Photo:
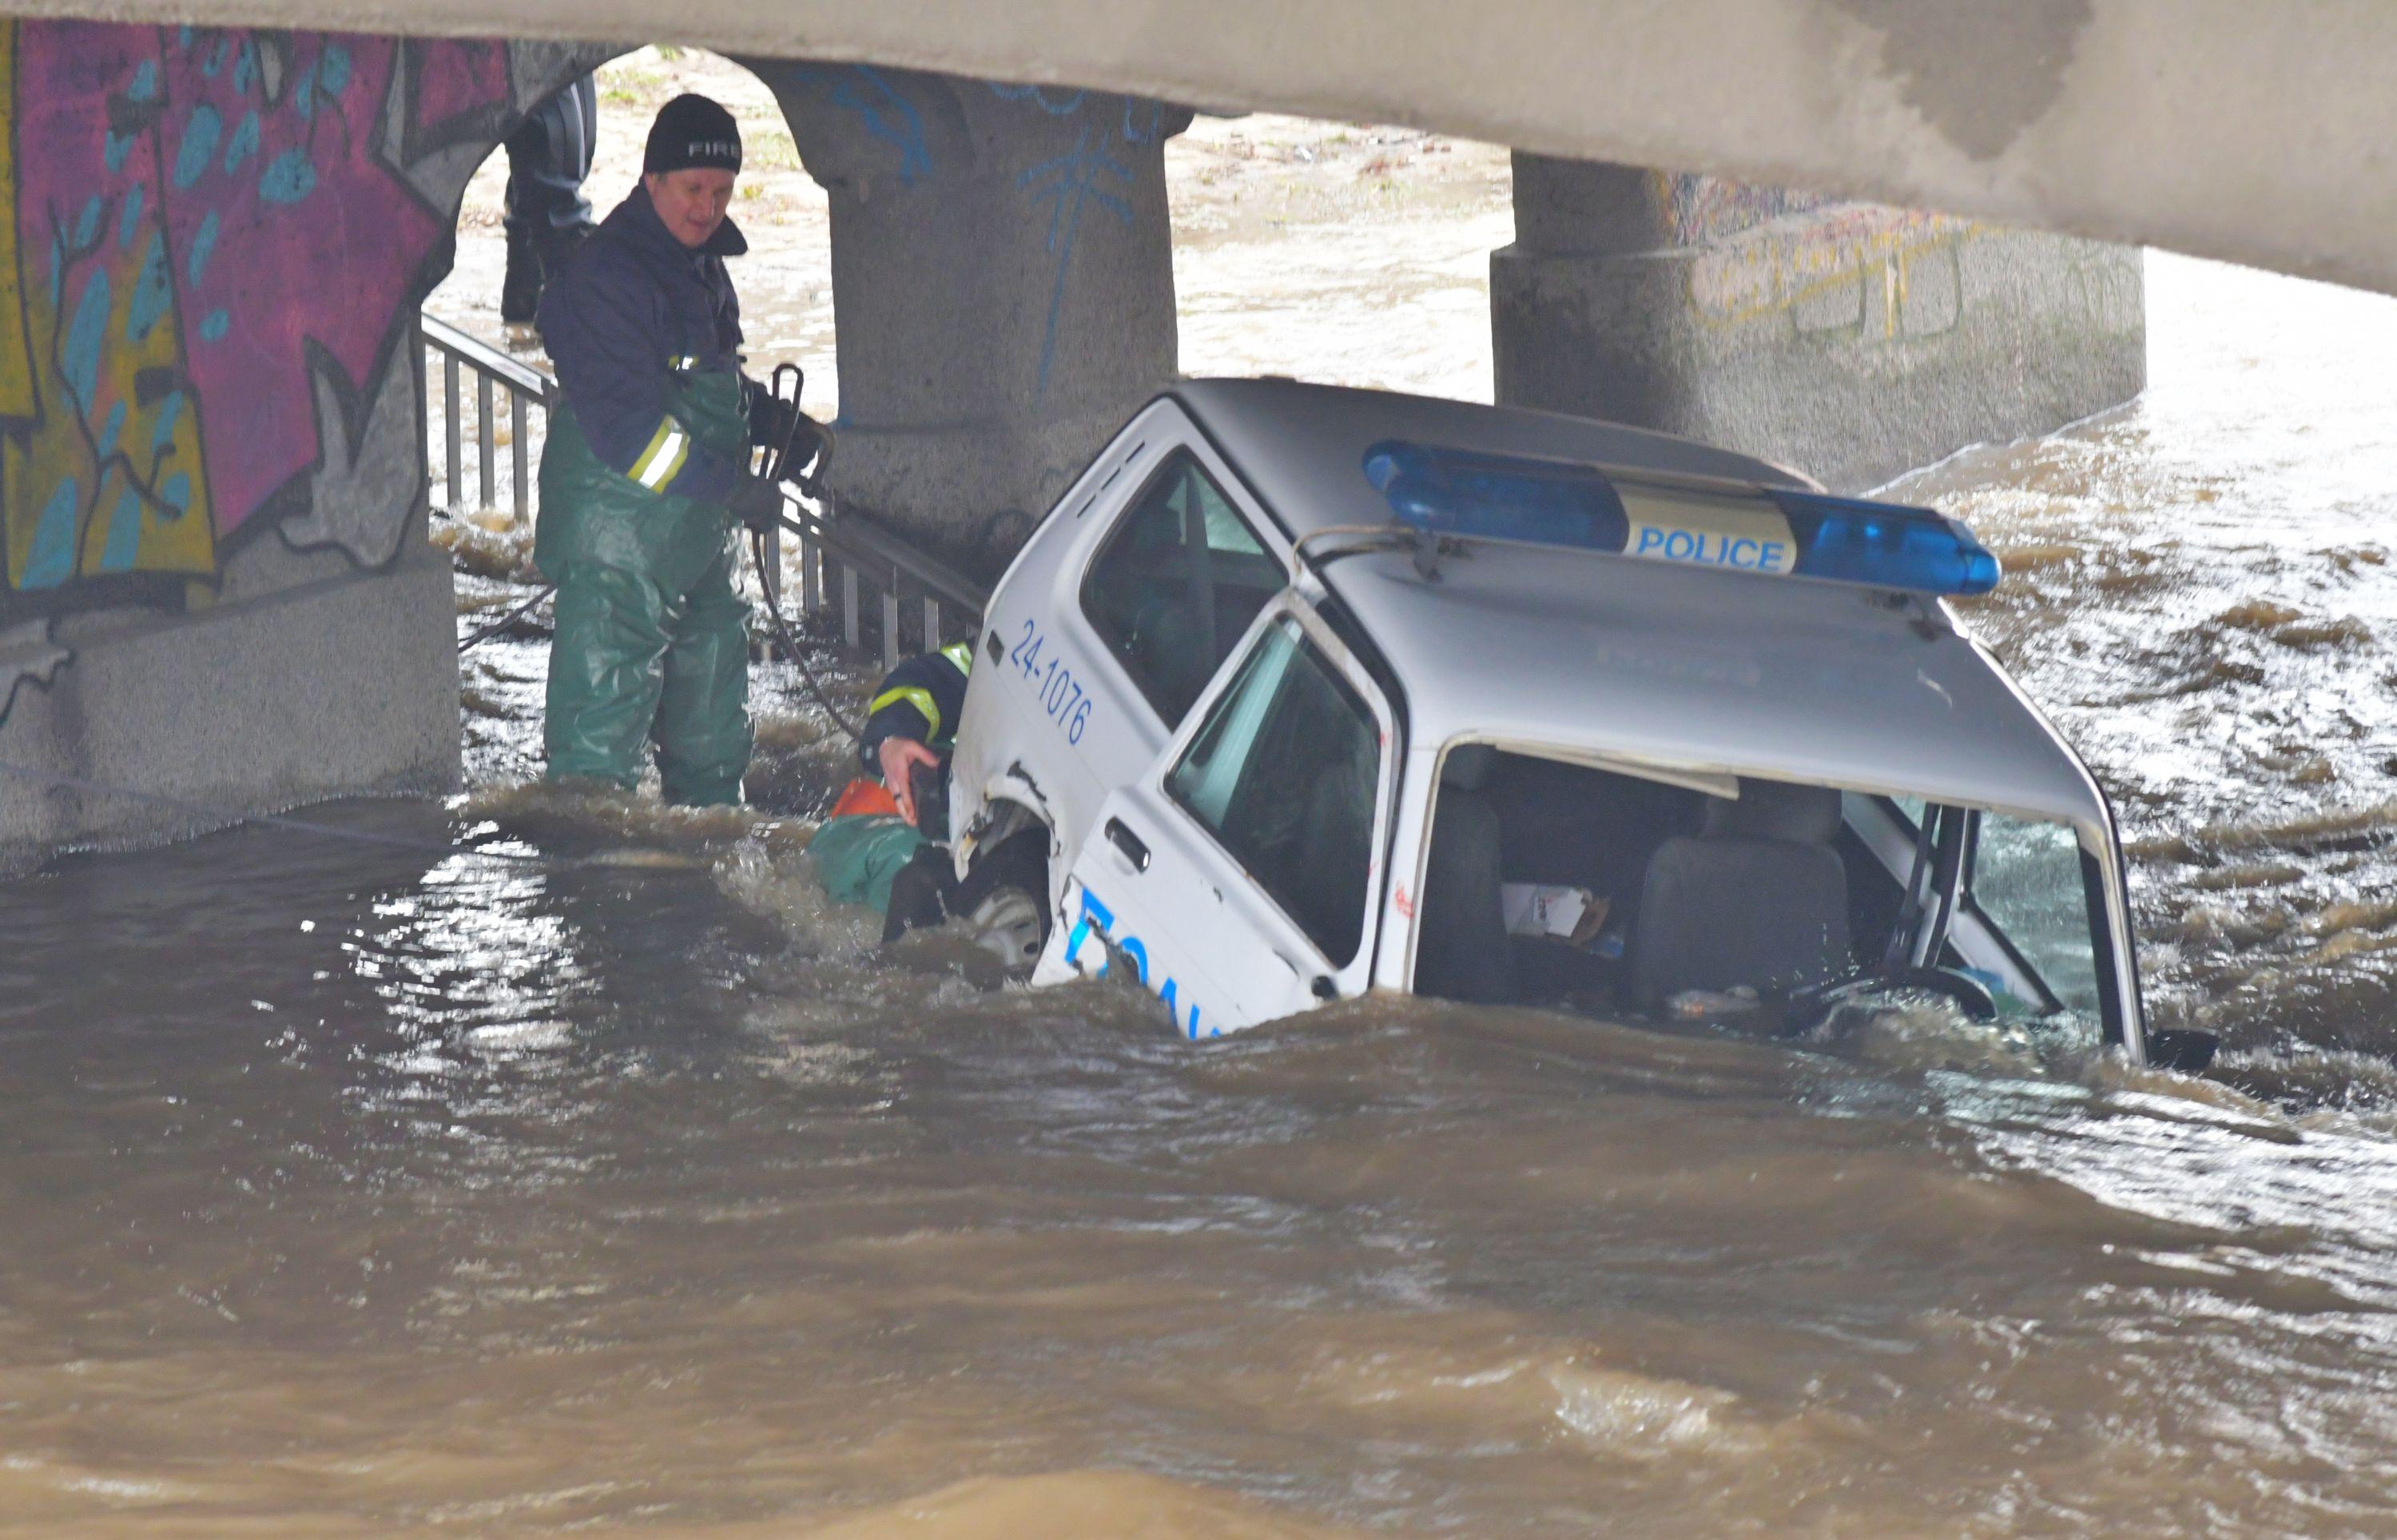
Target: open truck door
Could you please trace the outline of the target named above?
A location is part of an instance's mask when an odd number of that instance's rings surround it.
[[[1398,749],[1388,702],[1346,648],[1301,598],[1287,593],[1265,609],[1243,641],[1239,663],[1212,688],[1147,773],[1105,798],[1094,833],[1081,843],[1065,887],[1063,912],[1034,981],[1047,982],[1128,965],[1164,1001],[1178,1030],[1189,1039],[1221,1035],[1363,990],[1370,973]]]

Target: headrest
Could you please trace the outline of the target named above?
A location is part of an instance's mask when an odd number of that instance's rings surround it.
[[[1842,816],[1841,796],[1838,790],[1741,777],[1737,800],[1708,798],[1702,837],[1720,839],[1774,840],[1804,844],[1828,844],[1840,829]]]
[[[1469,744],[1450,749],[1442,762],[1440,779],[1442,785],[1468,792],[1480,790],[1489,776],[1496,756],[1496,750],[1490,744]]]

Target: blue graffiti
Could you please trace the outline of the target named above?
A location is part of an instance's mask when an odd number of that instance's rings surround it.
[[[183,392],[178,390],[169,393],[161,403],[151,432],[150,450],[154,457],[170,444],[184,404]]]
[[[202,340],[211,342],[221,340],[228,333],[230,328],[229,312],[223,308],[218,308],[208,312],[203,318],[199,329],[199,335]]]
[[[62,346],[61,373],[82,413],[88,414],[96,397],[100,359],[113,293],[105,270],[92,272],[78,301]]]
[[[190,190],[207,170],[221,134],[221,119],[214,108],[204,104],[194,108],[186,123],[173,174],[173,186],[180,191]]]
[[[792,68],[793,77],[825,89],[831,104],[858,115],[868,136],[897,147],[900,155],[899,177],[903,184],[912,186],[919,177],[929,176],[933,167],[921,117],[916,106],[870,67],[857,64],[837,71],[803,65]]]
[[[1051,371],[1059,320],[1072,254],[1085,209],[1093,200],[1128,228],[1134,220],[1129,199],[1097,186],[1103,179],[1112,178],[1129,187],[1134,179],[1132,168],[1101,150],[1091,149],[1090,125],[1080,126],[1074,150],[1031,167],[1018,177],[1018,185],[1029,189],[1033,202],[1050,205],[1050,225],[1045,248],[1056,257],[1057,264],[1045,325],[1038,375],[1038,391],[1045,392]]]
[[[78,249],[89,248],[96,240],[104,210],[104,201],[100,195],[94,194],[87,201],[78,219],[71,244]]]
[[[262,197],[275,204],[294,204],[306,197],[315,187],[316,174],[305,150],[295,148],[285,152],[270,163],[261,179],[260,191]]]
[[[76,515],[80,505],[79,484],[74,476],[63,477],[47,502],[35,528],[20,587],[27,591],[58,587],[72,574],[74,566]]]
[[[1159,141],[1164,136],[1163,126],[1166,110],[1161,102],[1128,97],[1123,100],[1122,136],[1126,142],[1137,145],[1144,145]],[[1145,110],[1147,121],[1140,123],[1135,115]]]
[[[187,255],[187,273],[192,285],[198,287],[212,257],[220,228],[218,212],[209,209],[194,232]]]
[[[139,228],[141,214],[144,207],[144,183],[136,180],[129,186],[119,220],[117,241],[120,248],[128,248]]]
[[[144,341],[173,303],[168,259],[163,236],[154,233],[128,303],[126,334],[129,342],[137,345]]]
[[[1065,92],[1059,100],[1051,100],[1045,86],[1034,85],[1015,85],[986,83],[991,92],[1001,100],[1030,102],[1051,117],[1070,117],[1082,107],[1089,94],[1086,90],[1075,89]]]
[[[259,151],[261,139],[261,125],[258,114],[254,110],[246,113],[235,128],[227,148],[223,166],[228,175],[237,172],[241,166]]]
[[[99,567],[103,574],[122,572],[131,568],[137,556],[141,527],[141,503],[139,494],[128,485],[121,491],[112,512]]]

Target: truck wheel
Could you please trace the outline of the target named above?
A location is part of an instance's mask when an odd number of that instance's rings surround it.
[[[1028,977],[1047,941],[1050,921],[1047,905],[1047,830],[1036,827],[1011,837],[978,859],[957,890],[953,911],[963,916],[975,943],[1002,959],[1011,978]]]

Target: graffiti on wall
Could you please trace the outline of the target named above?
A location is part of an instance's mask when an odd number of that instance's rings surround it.
[[[368,565],[390,559],[422,490],[416,362],[408,343],[417,305],[448,268],[457,191],[516,113],[508,46],[492,41],[415,42],[360,35],[8,20],[0,23],[0,181],[11,217],[0,228],[0,619],[130,602],[177,606],[218,578],[230,553],[271,528],[297,546],[335,545]]]
[[[1808,213],[1838,201],[1830,195],[1788,188],[1755,185],[1706,175],[1656,171],[1650,173],[1660,184],[1660,197],[1676,246],[1704,246],[1717,243],[1787,215]]]
[[[1960,244],[1982,232],[1983,226],[1955,217],[1854,202],[1796,190],[1756,186],[1712,177],[1657,171],[1657,193],[1676,245],[1696,248],[1690,271],[1690,300],[1698,319],[1722,328],[1774,317],[1803,333],[1838,332],[1862,339],[1891,340],[1935,334],[1955,325],[1961,314]]]
[[[853,65],[754,60],[750,65],[777,90],[802,158],[821,182],[867,188],[883,179],[930,196],[953,196],[956,180],[978,176],[1003,177],[1020,194],[1027,230],[1038,236],[1048,286],[1032,382],[1035,399],[1046,398],[1054,372],[1078,248],[1092,219],[1132,231],[1144,196],[1162,206],[1162,162],[1157,148],[1189,121],[1186,113],[1150,100],[1072,88],[985,81]]]
[[[1091,210],[1103,212],[1129,230],[1135,222],[1131,194],[1140,172],[1153,158],[1130,156],[1130,149],[1161,143],[1172,131],[1164,104],[1144,99],[1101,95],[1082,90],[1053,91],[1040,86],[987,83],[987,89],[999,100],[1027,104],[1051,119],[1072,120],[1076,136],[1073,147],[1021,171],[1015,181],[1047,219],[1045,248],[1055,262],[1037,374],[1038,392],[1046,395],[1055,355],[1059,320],[1083,217]]]

